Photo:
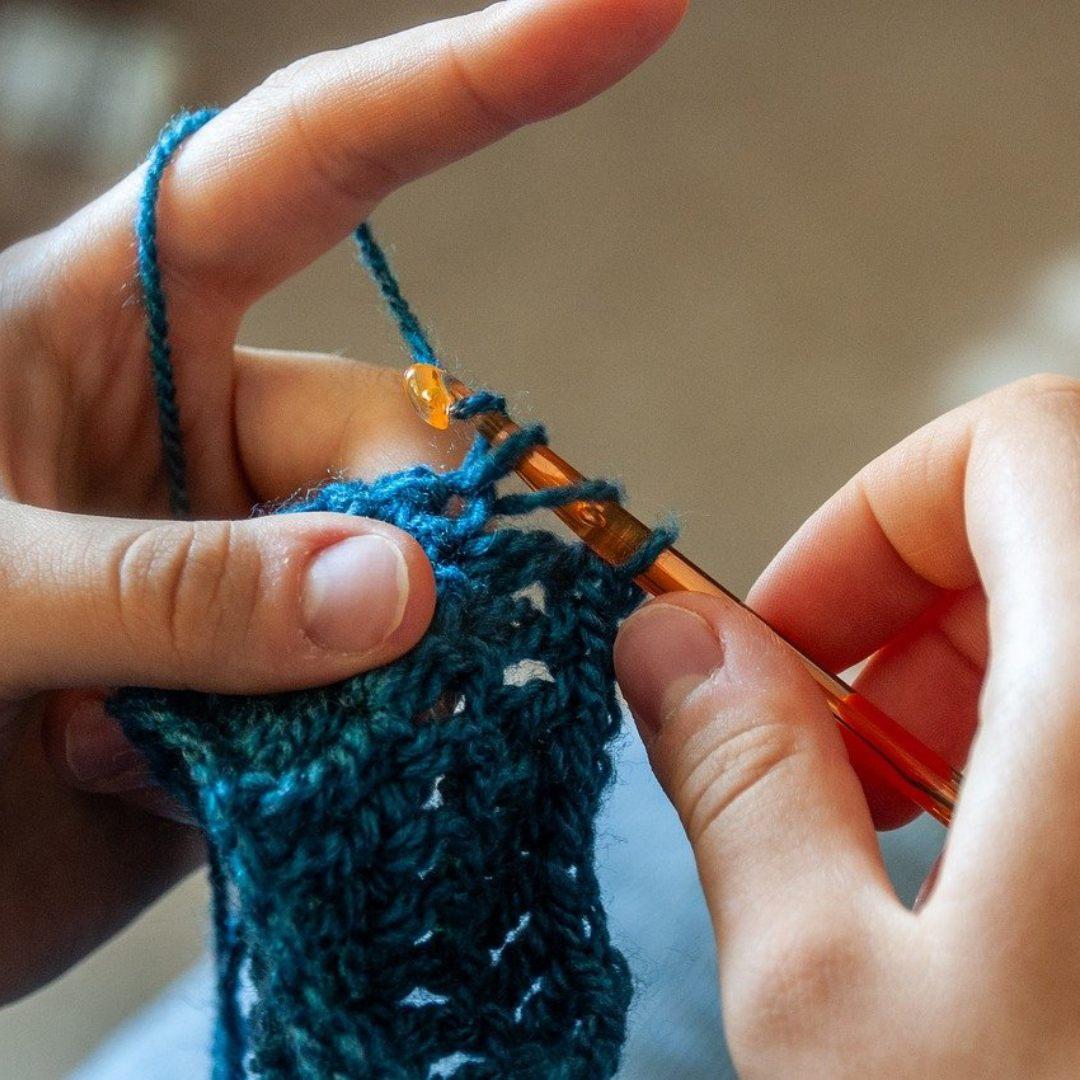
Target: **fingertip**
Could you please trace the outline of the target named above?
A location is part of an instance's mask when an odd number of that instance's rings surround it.
[[[413,646],[426,630],[434,610],[434,574],[429,560],[416,539],[392,525],[369,519],[346,518],[348,533],[332,536],[312,551],[302,575],[300,608],[304,631],[325,660],[351,666],[354,672],[386,664]]]
[[[699,613],[673,599],[648,603],[624,623],[615,641],[614,662],[621,689],[645,741],[651,744],[690,695],[724,663],[724,651],[718,634]]]
[[[813,684],[794,651],[767,625],[751,611],[727,598],[698,593],[687,592],[667,595],[645,606],[644,611],[656,604],[670,605],[695,614],[706,623],[723,647],[725,675],[732,681],[752,680],[763,684],[792,683],[802,690],[813,689]],[[810,693],[809,698],[816,704],[820,703],[818,695]]]
[[[472,73],[505,113],[521,123],[544,119],[578,106],[624,77],[657,50],[675,30],[687,10],[688,0],[518,0],[489,8],[481,16],[493,20],[494,29],[505,31],[492,36],[492,50],[483,50],[468,61]],[[506,33],[518,35],[512,44],[514,64],[508,65]]]
[[[616,39],[636,48],[638,58],[642,58],[663,44],[679,25],[689,6],[689,0],[523,0],[501,7],[505,14],[517,9],[525,16],[531,11],[544,12],[561,21],[568,30],[579,32],[582,38],[604,36],[606,46]],[[589,33],[580,33],[583,28]]]
[[[434,570],[428,556],[415,538],[402,530],[387,526],[393,533],[404,560],[407,575],[409,599],[398,627],[389,637],[387,647],[395,657],[402,655],[418,643],[428,629],[435,610],[436,594]]]
[[[627,16],[634,19],[643,46],[647,56],[662,46],[681,24],[690,6],[690,0],[637,0],[622,5]]]
[[[988,653],[985,602],[981,590],[946,596],[873,656],[854,682],[855,689],[955,769],[963,769],[979,723],[979,705]],[[885,784],[875,772],[860,769],[858,761],[853,761],[866,789],[867,799],[878,831],[892,830],[910,822],[920,810]]]
[[[647,744],[658,758],[674,751],[701,726],[728,712],[741,712],[751,700],[755,710],[782,712],[793,723],[829,727],[829,715],[820,693],[793,651],[752,614],[724,598],[694,593],[669,594],[649,602],[627,620],[616,639],[614,660],[620,686]]]
[[[108,715],[106,708],[107,690],[99,689],[63,691],[51,696],[43,713],[42,738],[46,757],[57,778],[67,786],[91,795],[113,795],[130,805],[158,817],[189,826],[197,824],[191,813],[154,783],[146,760],[125,737],[116,721]]]

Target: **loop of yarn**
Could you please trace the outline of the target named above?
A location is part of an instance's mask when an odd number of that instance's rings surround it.
[[[413,534],[435,568],[437,603],[432,626],[418,645],[395,663],[326,688],[268,696],[235,696],[130,688],[115,694],[109,708],[147,757],[157,779],[191,809],[205,831],[210,858],[220,1000],[213,1069],[217,1080],[369,1077],[604,1078],[617,1068],[632,985],[626,962],[612,944],[594,870],[595,815],[613,769],[608,747],[621,725],[610,659],[616,626],[642,598],[631,580],[672,537],[661,529],[628,566],[616,568],[545,531],[493,526],[493,519],[583,498],[618,498],[615,486],[599,481],[551,492],[498,496],[496,485],[544,432],[533,426],[496,450],[478,439],[459,469],[441,474],[420,466],[372,482],[336,481],[278,512],[332,511],[382,519]],[[156,242],[156,197],[165,163],[183,138],[211,117],[207,111],[174,120],[154,149],[138,217],[139,257],[168,482],[178,509],[185,509],[183,464]],[[361,225],[356,242],[415,359],[438,362],[369,229]],[[462,409],[491,407],[492,395],[479,395]]]

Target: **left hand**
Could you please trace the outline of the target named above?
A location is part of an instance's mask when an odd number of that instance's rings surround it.
[[[379,528],[329,514],[224,524],[340,471],[368,477],[420,459],[449,461],[455,448],[434,441],[403,398],[398,375],[340,358],[236,348],[240,320],[254,301],[345,237],[393,188],[470,153],[522,125],[572,108],[617,81],[656,49],[679,21],[686,0],[515,0],[388,38],[304,59],[274,75],[191,137],[168,168],[160,200],[160,259],[166,284],[193,513],[209,521],[192,526],[132,522],[166,515],[166,502],[141,305],[135,301],[132,223],[142,181],[141,169],[63,224],[0,254],[0,494],[0,704],[0,1001],[11,1000],[65,969],[127,921],[201,858],[195,831],[144,812],[173,813],[125,753],[123,739],[102,711],[99,684],[138,683],[248,692],[326,683],[397,655],[417,640],[431,611],[432,587],[420,549],[384,526],[409,564],[412,592],[399,634],[379,649],[361,653],[308,649],[283,598],[299,564],[330,534]],[[125,622],[122,593],[135,581],[137,618]],[[85,764],[96,759],[123,772],[90,775]],[[54,764],[41,748],[42,710]]]

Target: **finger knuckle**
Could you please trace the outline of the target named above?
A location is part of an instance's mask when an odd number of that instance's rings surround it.
[[[738,800],[775,782],[802,756],[812,752],[812,741],[803,727],[785,720],[762,720],[761,716],[782,715],[779,703],[775,708],[758,700],[753,710],[734,715],[728,709],[721,718],[707,717],[699,730],[699,734],[687,742],[688,755],[678,785],[684,825],[692,843],[698,844]]]
[[[260,85],[260,89],[271,91],[283,90],[287,91],[298,83],[303,81],[313,72],[319,70],[325,61],[326,53],[320,52],[297,58],[266,76]]]
[[[51,235],[47,233],[25,239],[0,253],[0,344],[3,356],[25,357],[49,343],[55,336],[54,311],[50,301],[56,287],[71,281],[74,275],[60,273],[64,261],[53,257],[48,249]]]
[[[448,35],[445,40],[443,53],[450,81],[460,95],[464,97],[468,106],[479,122],[489,129],[492,138],[512,131],[524,122],[518,115],[505,106],[497,102],[490,92],[475,78],[461,54],[453,35]]]
[[[351,203],[372,201],[401,184],[403,179],[397,170],[371,150],[370,129],[363,126],[320,128],[319,117],[327,115],[326,103],[334,86],[360,85],[371,81],[371,72],[364,71],[363,50],[339,50],[307,56],[272,74],[248,95],[247,108],[260,112],[268,104],[279,117],[287,132],[293,159],[308,170],[330,194]]]
[[[816,1032],[842,1011],[850,1022],[852,990],[864,981],[862,949],[849,931],[838,926],[835,912],[803,912],[797,921],[774,927],[766,938],[756,943],[752,954],[731,977],[730,993],[725,997],[725,1024],[735,1063],[744,1063],[748,1073],[759,1068],[762,1062],[779,1055],[789,1057],[801,1047],[814,1045]]]
[[[172,656],[182,671],[192,670],[216,647],[225,606],[234,617],[241,591],[234,581],[226,604],[222,595],[238,560],[234,523],[222,521],[175,524],[149,529],[130,541],[121,553],[117,570],[117,601],[129,637],[137,643],[149,634]]]
[[[7,249],[0,250],[0,312],[6,325],[13,317],[21,316],[30,303],[30,292],[25,283],[26,274],[25,267],[34,265],[37,261],[37,253],[42,243],[40,236],[23,240]]]

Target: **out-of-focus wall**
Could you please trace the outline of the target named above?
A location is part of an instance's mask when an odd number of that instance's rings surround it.
[[[527,131],[396,196],[376,214],[409,291],[453,364],[511,396],[521,414],[544,417],[566,456],[599,474],[623,477],[642,515],[681,511],[686,551],[741,591],[802,518],[864,462],[931,416],[990,385],[1042,367],[1080,373],[1080,144],[1075,113],[1080,94],[1080,16],[1069,2],[729,2],[698,0],[683,30],[663,53],[612,93],[566,118]],[[144,48],[146,113],[124,113],[131,130],[152,131],[175,105],[229,101],[273,67],[306,52],[342,45],[469,6],[432,0],[324,0],[317,4],[173,0],[152,5],[102,4],[56,9]],[[0,1016],[0,1075],[28,1080],[58,1076],[112,1025],[195,957],[203,932],[201,884],[184,888],[65,979]],[[397,364],[402,356],[344,247],[258,306],[244,330],[251,343],[331,350]],[[96,132],[113,153],[66,161],[62,138],[33,150],[31,128],[0,140],[0,228],[7,237],[47,226],[132,163],[128,142]]]

